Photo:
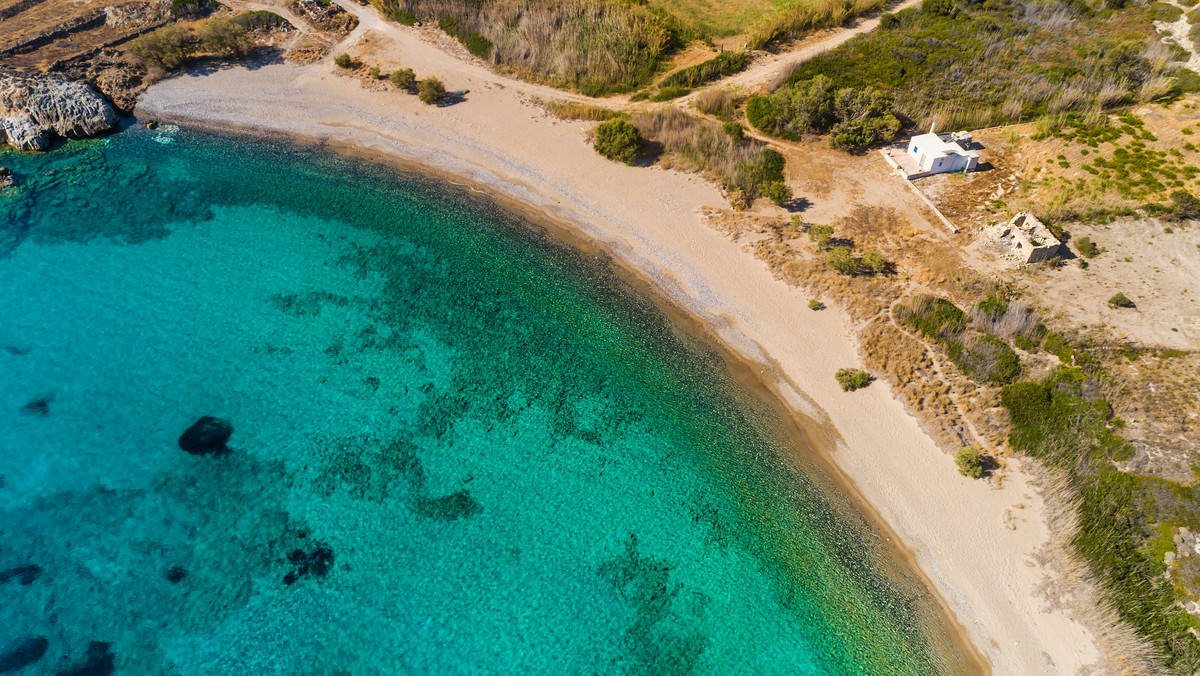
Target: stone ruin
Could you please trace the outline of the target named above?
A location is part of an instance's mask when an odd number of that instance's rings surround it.
[[[1059,255],[1061,243],[1040,220],[1028,213],[1019,213],[1005,225],[1001,225],[996,228],[997,240],[1003,250],[1007,252],[1010,258],[1014,258],[1022,264],[1031,264],[1051,259]]]

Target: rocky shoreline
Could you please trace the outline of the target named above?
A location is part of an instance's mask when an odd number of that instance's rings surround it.
[[[0,73],[0,138],[14,148],[24,151],[43,151],[49,148],[55,137],[76,138],[90,137],[113,130],[117,126],[118,116],[111,104],[87,84],[55,75],[30,76],[26,77]]]

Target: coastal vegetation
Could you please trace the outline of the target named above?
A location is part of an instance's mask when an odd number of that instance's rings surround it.
[[[729,192],[735,207],[746,208],[756,197],[765,196],[780,204],[791,200],[791,191],[783,177],[785,161],[782,155],[759,141],[743,137],[736,138],[725,130],[722,125],[690,115],[674,106],[655,110],[639,112],[630,116],[629,122],[638,129],[642,137],[657,144],[661,148],[663,165],[701,173],[709,177]]]
[[[973,447],[968,446],[963,448],[956,453],[955,458],[955,463],[961,475],[976,479],[982,478],[984,472],[983,457],[979,450]]]
[[[872,379],[869,373],[863,370],[848,368],[841,368],[836,373],[834,377],[843,391],[855,391],[863,388],[870,384]]]
[[[602,123],[595,129],[593,148],[601,155],[609,159],[629,164],[636,160],[641,151],[642,139],[638,130],[634,125],[623,119],[613,119]]]
[[[253,47],[245,28],[231,20],[213,19],[201,25],[199,31],[182,25],[167,26],[148,33],[134,40],[130,45],[130,52],[145,63],[169,71],[174,70],[184,65],[197,56],[203,54],[225,58],[234,58],[246,56]]]
[[[418,97],[423,103],[430,105],[440,103],[445,99],[446,91],[444,84],[437,77],[428,77],[421,80],[417,83]]]
[[[836,148],[853,150],[892,140],[900,130],[901,123],[894,113],[895,102],[892,96],[873,86],[858,89],[851,87],[836,88],[831,79],[823,75],[818,75],[810,80],[793,82],[774,91],[771,95],[751,98],[746,105],[747,118],[752,125],[767,134],[797,140],[804,134],[830,134],[830,145]]]
[[[1189,71],[1175,69],[1181,53],[1162,44],[1153,30],[1149,9],[1117,2],[1105,6],[1087,2],[999,0],[978,3],[955,0],[937,0],[887,16],[882,29],[855,38],[798,66],[780,89],[785,92],[805,91],[818,76],[828,77],[834,90],[864,91],[876,87],[893,96],[901,118],[927,128],[930,121],[938,121],[942,127],[982,127],[1035,118],[1041,115],[1115,107],[1135,101],[1151,101],[1200,86],[1200,78]],[[789,125],[776,122],[767,127],[787,130]],[[804,118],[790,127],[806,126]]]

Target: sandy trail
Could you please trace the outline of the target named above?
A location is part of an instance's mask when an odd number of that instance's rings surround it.
[[[324,139],[415,163],[537,210],[612,253],[624,265],[636,269],[663,295],[684,307],[733,350],[751,362],[793,410],[837,429],[839,438],[832,459],[907,546],[935,588],[997,674],[1068,674],[1100,658],[1091,633],[1043,600],[1038,586],[1049,573],[1032,559],[1048,538],[1040,500],[1018,464],[1001,487],[959,476],[952,462],[882,383],[855,393],[842,393],[833,376],[838,367],[861,365],[846,315],[837,310],[810,312],[807,293],[775,280],[765,265],[701,221],[697,211],[703,205],[726,206],[718,189],[694,176],[653,168],[635,168],[608,162],[592,151],[584,135],[591,124],[555,120],[529,98],[581,98],[502,76],[441,49],[430,34],[381,21],[372,11],[344,3],[362,22],[342,47],[371,35],[376,62],[386,69],[400,65],[443,78],[449,90],[470,89],[462,104],[432,108],[397,90],[369,91],[355,78],[337,74],[329,61],[301,67],[281,63],[174,77],[150,87],[137,110],[142,117],[187,120]],[[744,74],[752,81],[792,62],[782,60]]]

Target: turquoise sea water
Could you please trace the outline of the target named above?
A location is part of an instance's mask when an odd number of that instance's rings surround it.
[[[675,329],[659,311],[600,263],[566,249],[487,202],[433,181],[299,147],[183,131],[133,129],[41,156],[0,154],[21,182],[0,197],[0,673],[123,674],[926,674],[957,670],[943,636],[923,629],[932,608],[921,589],[891,564],[878,538],[815,469],[799,471],[772,414],[729,378],[717,353]],[[191,456],[176,445],[183,430],[206,414],[235,425],[227,456]]]

